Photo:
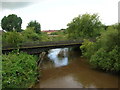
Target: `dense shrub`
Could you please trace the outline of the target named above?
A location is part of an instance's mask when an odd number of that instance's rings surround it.
[[[27,28],[27,29],[21,32],[17,32],[15,31],[11,32],[7,32],[3,33],[2,38],[3,46],[9,46],[20,47],[18,46],[27,42],[30,42],[39,41],[37,42],[41,41],[41,34],[39,34],[35,33],[34,28]]]
[[[112,50],[113,51],[107,52],[102,48],[98,50],[95,54],[91,56],[90,62],[93,66],[95,68],[104,69],[102,70],[111,71],[115,71],[116,72],[120,71],[120,61],[117,59],[120,58],[120,55],[118,51],[118,46],[117,46]]]
[[[84,41],[82,46],[80,47],[82,51],[83,55],[84,56],[88,58],[90,63],[94,68],[98,68],[106,71],[112,71],[119,72],[120,70],[120,55],[118,51],[120,48],[118,41],[119,36],[118,35],[118,30],[115,29],[111,27],[108,27],[107,31],[102,32],[100,37],[97,38],[96,42],[91,42],[87,40]]]
[[[22,34],[24,38],[24,42],[35,41],[40,41],[41,39],[41,38],[40,34],[37,34],[34,30],[34,28],[30,27],[28,28],[22,32]]]
[[[53,32],[49,35],[59,35],[59,33],[57,32]]]
[[[15,31],[11,32],[9,32],[3,33],[2,38],[2,40],[3,46],[7,45],[11,46],[10,45],[14,46],[18,46],[19,44],[23,42],[23,40],[24,40],[22,35],[19,33]]]
[[[28,88],[30,86],[36,81],[37,77],[37,62],[36,64],[37,57],[33,56],[34,55],[29,55],[25,53],[21,52],[22,53],[10,53],[7,55],[2,55],[2,77],[3,75],[2,80],[2,87],[5,88]]]
[[[90,59],[90,58],[94,53],[96,51],[95,48],[95,43],[93,42],[88,41],[90,40],[84,39],[84,42],[83,42],[81,47],[80,47],[82,51],[82,54],[89,59]],[[89,53],[88,54],[88,52],[89,52]]]

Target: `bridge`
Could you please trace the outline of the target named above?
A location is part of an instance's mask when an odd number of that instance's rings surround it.
[[[46,50],[57,48],[69,47],[76,46],[80,46],[82,44],[83,40],[75,40],[69,41],[71,40],[67,41],[54,41],[42,42],[38,42],[34,43],[34,42],[29,43],[25,43],[21,45],[17,48],[16,48],[12,46],[3,46],[2,48],[2,52],[3,54],[11,52],[12,50],[16,50],[19,49],[20,51],[27,52],[29,54],[36,54]]]

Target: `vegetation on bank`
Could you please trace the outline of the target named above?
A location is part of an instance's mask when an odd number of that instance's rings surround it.
[[[84,15],[76,17],[71,21],[73,22],[68,23],[67,33],[69,38],[72,39],[85,39],[81,47],[80,45],[80,48],[82,51],[83,56],[87,58],[89,62],[93,67],[94,68],[101,69],[106,71],[115,72],[119,72],[120,70],[120,55],[118,51],[119,51],[120,47],[119,42],[120,36],[118,34],[120,28],[120,24],[116,24],[108,26],[103,25],[101,21],[99,20],[99,16],[96,14],[91,15],[89,14],[84,14]],[[96,39],[96,42],[92,42],[88,40],[92,38],[92,39]]]
[[[97,37],[96,42],[91,42],[88,40],[84,40],[83,44],[82,45],[81,47],[80,45],[81,51],[82,49],[83,56],[87,57],[87,58],[89,62],[93,67],[94,68],[105,70],[105,71],[118,72],[120,71],[120,55],[119,51],[120,47],[118,44],[119,44],[119,40],[120,36],[118,34],[118,30],[113,28],[114,27],[107,27],[109,28],[105,31],[101,33],[101,36]]]
[[[33,27],[28,27],[30,28],[26,28],[24,31],[20,32],[13,31],[11,32],[4,32],[2,36],[2,41],[3,47],[7,46],[20,47],[18,46],[22,45],[29,43],[32,43],[30,44],[34,43],[35,44],[36,43],[50,41],[61,41],[68,40],[67,37],[68,36],[63,33],[65,32],[60,32],[59,35],[54,35],[50,34],[52,35],[47,35],[47,33],[42,32],[39,34],[35,32]]]
[[[23,42],[23,36],[19,33],[15,31],[12,32],[2,33],[2,46],[9,46],[7,45],[12,46],[16,47],[20,45],[19,44]]]
[[[67,29],[64,29],[62,33],[61,31],[51,33],[49,36],[46,32],[41,32],[41,26],[38,21],[33,21],[29,22],[25,30],[21,30],[22,19],[13,14],[6,17],[4,17],[1,22],[1,24],[2,28],[6,31],[2,34],[2,45],[5,46],[11,46],[18,47],[23,44],[33,42],[31,43],[40,42],[53,41],[70,40],[68,39],[72,40],[79,39],[77,40],[85,39],[82,46],[80,47],[82,51],[84,57],[86,57],[91,65],[95,68],[101,69],[106,71],[119,72],[120,70],[120,53],[118,52],[120,48],[120,42],[119,44],[120,36],[117,34],[120,34],[119,29],[120,29],[120,25],[114,24],[116,25],[107,26],[103,25],[101,21],[99,20],[99,16],[96,14],[91,14],[93,15],[88,14],[84,14],[80,16],[76,17],[67,25]],[[27,88],[33,84],[36,81],[38,73],[37,72],[37,57],[22,52],[18,53],[19,52],[13,53],[13,52],[6,55],[2,55],[2,63],[3,68],[2,73],[3,79],[2,83],[3,88]],[[96,39],[96,42],[91,42],[86,39],[92,39]],[[9,23],[10,20],[13,24]],[[17,25],[18,22],[18,27]],[[8,26],[7,28],[5,27]]]
[[[37,57],[32,55],[28,55],[27,53],[20,52],[20,53],[18,52],[14,53],[16,52],[12,52],[12,53],[7,54],[9,55],[2,55],[2,77],[3,75],[2,80],[2,88],[27,88],[34,84],[36,82],[38,74],[37,69]]]

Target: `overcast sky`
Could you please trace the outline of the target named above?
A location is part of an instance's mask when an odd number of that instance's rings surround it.
[[[2,15],[0,15],[0,21],[4,16],[8,16],[10,14],[15,14],[20,17],[21,17],[23,21],[22,26],[23,29],[25,29],[27,25],[27,23],[31,21],[32,20],[37,20],[41,25],[41,29],[44,30],[50,30],[66,28],[68,26],[66,26],[73,18],[78,16],[79,15],[87,13],[93,14],[94,13],[98,13],[99,17],[100,15],[100,20],[101,20],[103,24],[110,25],[118,22],[118,1],[120,0],[36,0],[38,1],[32,0],[2,0],[2,3],[0,3],[1,9],[0,7],[0,12],[2,9]]]

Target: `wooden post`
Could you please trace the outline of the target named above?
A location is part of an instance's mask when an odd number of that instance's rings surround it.
[[[43,52],[39,54],[38,65],[39,68],[43,60],[46,53],[47,52]]]

